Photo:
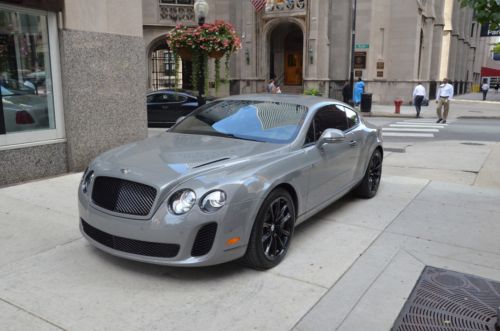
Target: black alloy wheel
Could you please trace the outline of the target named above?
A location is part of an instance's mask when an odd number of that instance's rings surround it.
[[[262,235],[262,243],[265,256],[271,260],[278,258],[286,252],[293,228],[291,221],[293,217],[290,212],[288,202],[284,197],[279,197],[271,203],[266,212],[263,224]]]
[[[292,199],[289,193],[283,189],[277,189],[270,193],[263,203],[253,226],[247,251],[243,262],[256,269],[269,269],[279,264],[285,256],[288,250],[294,230],[295,220],[295,207]]]
[[[365,198],[371,198],[376,195],[380,183],[382,172],[382,155],[379,149],[376,149],[373,153],[370,159],[365,175],[356,190],[356,192],[360,197]]]

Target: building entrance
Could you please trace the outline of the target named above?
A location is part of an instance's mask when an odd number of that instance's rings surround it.
[[[275,78],[277,84],[282,85],[286,91],[286,86],[302,86],[303,82],[303,33],[298,25],[291,23],[284,23],[277,26],[272,32],[270,40],[270,76]]]

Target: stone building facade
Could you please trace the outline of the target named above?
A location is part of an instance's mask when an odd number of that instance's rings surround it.
[[[122,0],[14,0],[0,2],[0,77],[2,85],[2,101],[0,111],[0,186],[42,177],[53,176],[70,171],[82,171],[95,156],[110,148],[147,137],[147,126],[145,98],[146,90],[141,82],[145,81],[146,63],[144,52],[142,5],[140,0],[128,0],[125,6]]]
[[[479,37],[480,26],[472,19],[472,10],[460,7],[458,0],[357,0],[356,23],[355,74],[367,82],[367,91],[373,93],[373,102],[388,103],[399,97],[408,102],[411,98],[411,92],[417,81],[422,81],[433,98],[436,91],[436,84],[446,76],[454,83],[457,93],[464,93],[470,90],[472,83],[479,83],[485,43]],[[340,98],[340,88],[350,74],[352,10],[351,1],[339,0],[322,1],[302,0],[269,0],[264,10],[257,12],[249,1],[208,0],[210,7],[208,21],[219,19],[230,21],[242,36],[243,48],[231,61],[230,84],[222,94],[265,92],[265,81],[274,76],[285,92],[300,92],[312,88],[318,89],[323,95]],[[188,10],[193,1],[182,1],[143,0],[144,30],[147,57],[151,60],[151,52],[166,33],[178,23],[194,24],[193,15],[167,15],[176,11],[175,7],[181,6]],[[149,88],[153,88],[150,73]]]

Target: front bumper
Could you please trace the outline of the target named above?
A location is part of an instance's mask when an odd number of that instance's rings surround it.
[[[127,218],[109,214],[95,208],[89,203],[85,197],[79,196],[80,229],[83,235],[92,245],[106,252],[119,257],[149,263],[174,266],[205,266],[219,264],[240,258],[245,254],[248,241],[255,216],[261,201],[257,199],[235,204],[228,204],[219,211],[212,214],[203,213],[199,208],[195,207],[188,213],[180,216],[172,215],[165,204],[158,208],[152,218],[147,220]],[[199,246],[202,240],[201,246],[210,248],[207,253],[200,256],[192,256],[200,254],[200,250],[194,250],[195,242]],[[239,237],[240,241],[232,246],[227,244],[228,239]],[[203,231],[209,227],[216,227],[215,235],[207,234]],[[202,248],[201,252],[206,253]]]

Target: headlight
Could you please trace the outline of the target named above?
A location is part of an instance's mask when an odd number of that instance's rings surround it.
[[[213,191],[205,195],[205,196],[202,200],[201,205],[201,209],[206,212],[214,212],[221,208],[225,205],[226,201],[226,196],[225,192],[218,190],[217,191]]]
[[[90,183],[94,177],[94,171],[92,170],[91,169],[88,173],[86,170],[82,179],[82,191],[83,193],[87,193],[88,187]]]
[[[174,214],[179,215],[187,213],[192,208],[196,201],[196,194],[191,190],[188,189],[179,191],[172,195],[169,201],[169,206],[171,210]]]

